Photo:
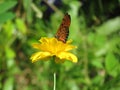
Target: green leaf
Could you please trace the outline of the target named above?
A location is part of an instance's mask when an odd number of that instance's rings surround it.
[[[114,77],[116,77],[118,73],[119,65],[119,63],[115,57],[114,54],[110,53],[108,53],[105,60],[105,66],[106,70],[108,73],[109,74]]]
[[[10,9],[14,7],[17,3],[16,1],[6,1],[8,2],[0,3],[0,14],[5,12]]]
[[[18,29],[21,33],[26,34],[26,26],[23,20],[18,18],[16,20],[16,24]]]
[[[7,21],[13,19],[15,16],[16,15],[11,12],[6,12],[1,14],[0,15],[0,24],[2,24]]]
[[[89,43],[92,44],[94,43],[95,38],[95,34],[92,32],[91,32],[87,35],[88,39],[87,37]]]
[[[14,25],[12,21],[7,21],[3,26],[4,31],[6,35],[6,38],[9,38],[9,41],[12,36],[13,38],[13,35]]]
[[[99,49],[95,52],[95,56],[98,57],[99,57],[106,54],[107,52],[110,48],[110,43],[104,43],[104,45]]]
[[[117,51],[119,53],[119,49],[116,46],[119,45],[120,41],[119,37],[114,38],[110,39],[108,41],[106,40],[106,42],[105,42],[105,39],[103,39],[104,42],[102,42],[102,40],[100,40],[100,44],[98,44],[99,45],[101,44],[101,47],[98,48],[98,50],[95,52],[95,56],[96,56],[98,57],[107,54],[108,51],[114,51],[115,52]],[[103,38],[104,36],[102,35],[103,37],[100,38]],[[97,38],[97,37],[96,38]],[[102,43],[101,43],[102,42]],[[102,45],[103,44],[103,45]]]
[[[106,37],[103,35],[97,35],[99,34],[95,35],[94,42],[95,45],[99,47],[103,47],[103,45],[104,45],[106,41]]]
[[[92,83],[99,85],[101,85],[102,84],[103,76],[98,75],[96,76],[92,79]]]
[[[116,31],[120,30],[120,17],[119,17],[112,19],[104,23],[100,26],[96,28],[97,33],[103,35],[107,35],[111,34]]]
[[[32,9],[31,8],[32,0],[23,0],[23,4],[24,8],[26,11],[26,16],[28,17],[26,17],[28,22],[31,23],[32,21]]]
[[[102,63],[100,59],[94,59],[91,63],[92,65],[100,69],[103,69],[103,67]]]
[[[13,59],[15,57],[15,53],[10,47],[6,47],[5,54],[6,52],[6,58],[9,59]]]
[[[12,77],[8,77],[10,78],[6,79],[5,84],[4,82],[3,90],[13,90],[14,80],[14,78]]]

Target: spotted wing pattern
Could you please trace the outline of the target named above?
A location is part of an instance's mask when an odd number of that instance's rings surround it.
[[[66,43],[69,33],[69,27],[71,22],[71,18],[69,14],[67,12],[64,16],[64,17],[61,24],[60,23],[60,27],[59,27],[57,32],[55,36],[58,40],[64,42],[62,43]]]

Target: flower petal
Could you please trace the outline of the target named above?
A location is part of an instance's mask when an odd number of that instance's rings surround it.
[[[36,52],[38,53],[34,53],[31,57],[30,60],[31,58],[32,62],[38,61],[38,60],[46,58],[50,56],[52,56],[52,54],[48,52]]]
[[[70,45],[66,45],[65,51],[69,51],[75,48],[78,48],[76,46]]]
[[[42,59],[42,60],[51,56],[56,56],[56,60],[54,61],[59,62],[64,62],[66,59],[72,61],[73,62],[77,62],[77,57],[73,54],[68,52],[66,52],[75,48],[77,48],[77,47],[70,44],[72,41],[73,40],[70,40],[65,43],[64,43],[60,41],[55,38],[51,38],[43,37],[39,40],[41,42],[37,44],[33,44],[32,46],[34,46],[32,47],[39,50],[41,52],[38,52],[32,55],[31,58],[32,62],[38,61],[38,60]]]
[[[32,47],[39,50],[41,47],[40,46],[42,45],[38,44],[32,44]]]
[[[73,39],[72,41],[71,39],[66,42],[68,44],[72,43]]]
[[[49,42],[49,38],[43,37],[39,40],[41,43],[45,43]]]
[[[75,63],[79,60],[77,58],[74,54],[67,52],[62,52],[58,54],[57,57],[61,59],[61,60],[66,59],[71,61]]]

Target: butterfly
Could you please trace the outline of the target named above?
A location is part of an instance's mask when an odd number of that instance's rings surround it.
[[[57,37],[57,40],[62,41],[64,43],[66,43],[69,33],[69,27],[71,22],[71,18],[69,14],[67,12],[64,16],[64,17],[61,24],[60,25],[57,32],[55,36],[56,39]]]

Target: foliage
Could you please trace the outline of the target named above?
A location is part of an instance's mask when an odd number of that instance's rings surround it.
[[[53,68],[57,69],[57,83],[56,90],[120,90],[120,37],[120,6],[120,0],[61,0],[57,0],[52,4],[44,0],[1,0],[0,3],[0,82],[0,90],[20,90],[22,87],[22,90],[53,90]],[[79,47],[73,52],[77,55],[79,62],[76,64],[70,62],[66,62],[62,64],[54,65],[53,66],[52,59],[46,62],[40,61],[32,64],[29,58],[35,52],[32,48],[31,45],[41,38],[45,36],[50,37],[54,36],[61,22],[64,12],[68,12],[71,16],[71,23],[70,30],[69,39],[73,39],[73,44]],[[55,1],[53,0],[47,0],[50,1]]]

